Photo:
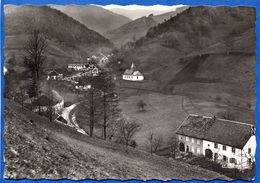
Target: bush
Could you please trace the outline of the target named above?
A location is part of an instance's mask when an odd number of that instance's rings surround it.
[[[217,114],[218,117],[222,119],[231,120],[235,120],[235,118],[232,112],[228,111],[224,111],[226,112],[221,112]]]
[[[217,95],[215,99],[217,101],[223,100],[222,99],[222,97],[218,95]]]
[[[138,146],[135,140],[131,140],[130,145],[131,147],[136,148]]]

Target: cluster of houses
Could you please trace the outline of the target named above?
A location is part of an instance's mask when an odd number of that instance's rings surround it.
[[[256,142],[255,133],[255,127],[252,125],[240,122],[222,119],[208,117],[195,115],[189,115],[176,132],[178,144],[178,151],[185,153],[191,153],[195,156],[203,156],[210,160],[220,163],[222,167],[231,168],[236,168],[242,170],[246,169],[250,169],[255,161]]]
[[[68,71],[75,71],[70,76],[64,77],[65,76],[61,73],[59,73],[55,70],[50,70],[45,72],[47,72],[47,76],[46,80],[67,80],[69,79],[74,80],[75,78],[79,78],[83,76],[98,76],[101,71],[101,70],[98,66],[94,64],[84,63],[74,63],[72,64],[68,64],[68,68],[67,66]]]

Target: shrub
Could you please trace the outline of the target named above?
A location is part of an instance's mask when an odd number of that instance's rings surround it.
[[[218,113],[217,116],[222,119],[231,120],[235,120],[235,118],[232,112],[228,110],[228,111]]]
[[[222,99],[222,97],[218,95],[217,95],[215,99],[217,101],[223,100]]]
[[[131,147],[136,148],[138,146],[135,140],[131,140],[130,145]]]

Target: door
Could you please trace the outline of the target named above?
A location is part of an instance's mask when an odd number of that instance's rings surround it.
[[[206,149],[205,152],[205,157],[209,159],[212,159],[213,157],[213,153],[210,149]]]
[[[185,148],[184,143],[181,142],[179,145],[179,150],[183,152],[185,152]]]

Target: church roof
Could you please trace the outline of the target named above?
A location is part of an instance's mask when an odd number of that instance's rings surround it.
[[[142,76],[142,75],[139,71],[135,71],[131,74],[134,76]]]
[[[132,75],[133,71],[132,69],[126,69],[124,73],[122,74],[125,75]]]
[[[189,115],[188,117],[183,123],[177,131],[176,133],[178,134],[196,138],[206,140],[213,142],[222,144],[241,149],[243,148],[249,139],[252,135],[253,126],[249,124],[239,122],[216,118],[216,119],[208,117],[193,115]]]

